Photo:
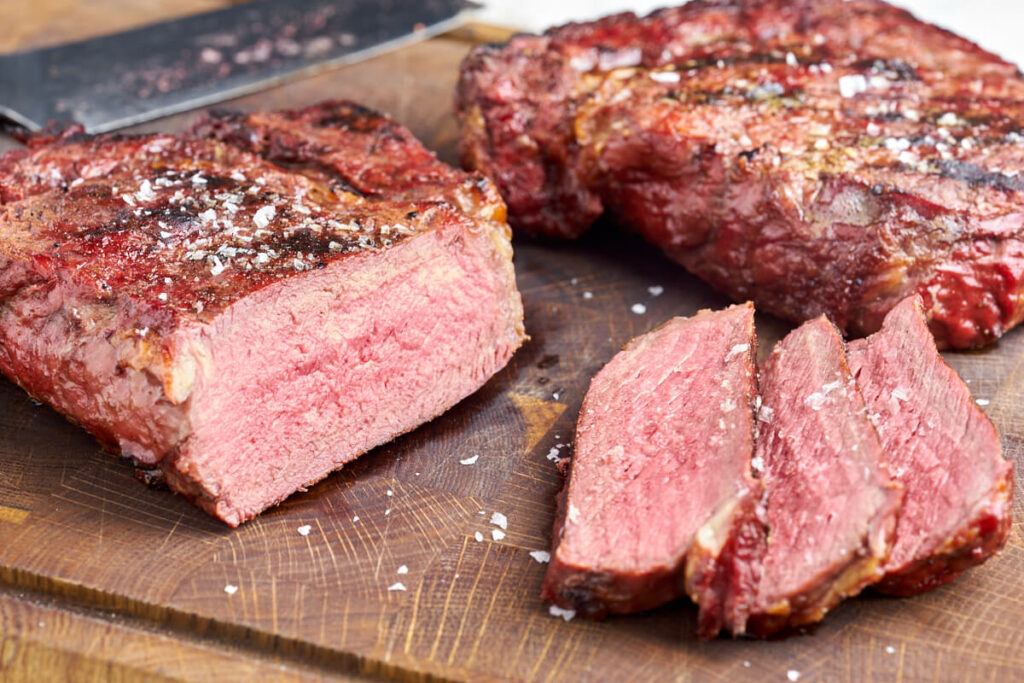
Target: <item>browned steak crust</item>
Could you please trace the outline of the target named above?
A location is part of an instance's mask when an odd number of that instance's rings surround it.
[[[504,206],[489,180],[446,167],[393,120],[350,103],[330,102],[300,111],[213,117],[183,139],[165,135],[91,137],[76,132],[40,138],[0,159],[0,372],[95,434],[106,446],[164,474],[170,486],[231,525],[238,524],[366,451],[434,417],[475,390],[504,365],[523,339],[521,300],[516,289]],[[278,142],[259,146],[257,131]]]
[[[628,14],[553,29],[542,36],[518,36],[505,45],[478,48],[464,61],[457,97],[463,164],[490,173],[508,203],[512,225],[532,233],[576,237],[604,212],[636,230],[704,280],[738,300],[753,298],[760,308],[796,322],[825,313],[850,335],[877,331],[886,313],[909,293],[921,294],[939,346],[973,347],[987,344],[1024,318],[1019,299],[1024,286],[1024,182],[1017,174],[1024,166],[1024,82],[1017,68],[963,39],[877,0],[697,0],[641,18]]]

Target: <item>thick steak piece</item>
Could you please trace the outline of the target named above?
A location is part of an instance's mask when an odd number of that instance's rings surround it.
[[[754,299],[760,309],[797,322],[825,313],[848,334],[863,335],[878,330],[887,311],[911,293],[920,293],[940,347],[975,347],[987,344],[1024,318],[1024,180],[1024,80],[1016,67],[961,38],[877,0],[698,0],[639,19],[630,13],[556,28],[541,36],[517,36],[506,45],[478,47],[464,61],[457,95],[463,165],[490,173],[508,202],[513,228],[565,238],[579,235],[604,211],[666,251],[668,256],[736,300]]]
[[[877,432],[870,421],[862,397],[847,364],[844,344],[837,329],[823,317],[809,321],[779,342],[765,362],[760,375],[761,402],[755,464],[761,471],[765,489],[769,535],[761,579],[747,631],[764,636],[786,627],[815,622],[842,599],[879,580],[890,551],[902,492],[890,478]]]
[[[352,182],[326,167],[317,172],[295,172],[224,141],[156,135],[137,137],[67,135],[12,152],[0,161],[0,372],[87,429],[107,447],[163,474],[171,487],[229,525],[237,525],[372,448],[435,417],[476,390],[505,364],[524,338],[521,302],[515,283],[503,206],[486,179],[446,169],[402,128],[382,116],[346,103],[331,103],[300,112],[275,115],[290,122],[290,144],[325,155],[353,153],[367,176],[382,166],[399,178],[392,194],[382,181],[362,198],[344,187]],[[414,175],[432,169],[438,182],[430,192],[415,189]],[[383,136],[377,153],[366,152]]]
[[[759,575],[764,528],[755,511],[762,489],[750,473],[754,434],[753,409],[757,393],[754,366],[755,342],[751,304],[714,312],[704,311],[691,318],[677,318],[634,340],[594,377],[581,409],[570,478],[562,497],[554,534],[552,558],[542,589],[545,599],[590,617],[644,610],[689,593],[700,606],[701,632],[711,633],[743,621]]]
[[[999,436],[988,417],[976,406],[964,381],[941,359],[929,334],[921,302],[916,296],[899,303],[887,316],[880,331],[849,346],[850,364],[876,425],[893,474],[904,487],[905,497],[897,524],[895,545],[884,568],[886,575],[874,588],[898,595],[913,595],[949,582],[966,569],[982,562],[1005,545],[1011,529],[1013,478],[1013,463],[1002,458]]]

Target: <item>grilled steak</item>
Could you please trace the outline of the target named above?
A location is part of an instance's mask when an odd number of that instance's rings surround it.
[[[754,298],[761,309],[797,322],[825,313],[849,334],[860,335],[878,330],[887,311],[913,291],[921,294],[937,343],[944,348],[985,346],[1024,317],[1024,179],[1024,79],[1015,67],[965,40],[877,0],[698,0],[642,18],[629,14],[553,29],[541,36],[518,36],[505,45],[476,48],[464,61],[457,97],[463,165],[489,173],[507,200],[513,226],[536,234],[577,236],[604,212],[641,233],[693,273],[738,300]]]
[[[760,373],[761,403],[755,463],[761,468],[766,497],[769,537],[762,575],[747,629],[756,635],[766,635],[785,627],[818,622],[831,607],[882,577],[882,566],[889,554],[901,493],[885,466],[881,444],[846,360],[843,342],[836,328],[823,317],[806,322],[776,346]]]
[[[941,359],[929,335],[920,300],[912,296],[890,311],[879,332],[849,345],[850,364],[876,425],[895,478],[904,486],[905,498],[896,529],[896,541],[877,590],[900,595],[916,594],[953,580],[964,570],[986,560],[1006,543],[1011,527],[1013,478],[1013,463],[1002,458],[999,437],[988,417],[976,406],[964,381]]]
[[[230,525],[237,525],[368,450],[438,415],[478,388],[505,363],[523,339],[521,302],[515,286],[504,208],[486,179],[449,170],[393,121],[350,104],[330,103],[299,112],[239,117],[234,122],[271,120],[282,138],[272,149],[244,150],[228,141],[202,139],[203,129],[184,139],[163,135],[135,137],[67,135],[7,154],[0,165],[0,372],[90,431],[107,447],[163,472],[172,488]],[[321,162],[325,157],[361,170],[355,179]],[[427,176],[435,182],[425,190],[416,183]]]
[[[699,604],[701,632],[716,633],[724,625],[731,627],[746,613],[758,576],[764,529],[755,512],[761,486],[750,476],[754,426],[752,413],[755,397],[753,307],[749,305],[674,320],[630,343],[594,377],[581,410],[570,479],[560,504],[551,562],[543,586],[545,599],[588,616],[640,611],[689,593]]]

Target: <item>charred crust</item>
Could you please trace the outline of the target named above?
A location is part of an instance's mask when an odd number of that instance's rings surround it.
[[[755,148],[739,152],[737,156],[743,159],[748,163],[752,162],[755,156],[769,147],[770,143],[767,142]]]
[[[312,117],[311,124],[317,127],[339,127],[356,132],[365,133],[375,132],[383,126],[393,123],[370,108],[355,103],[347,102],[345,103],[328,103],[322,106],[323,112]]]
[[[955,160],[940,160],[935,162],[941,176],[962,182],[971,187],[991,187],[1008,192],[1019,192],[1024,191],[1024,177],[1017,175],[1011,176],[1000,173],[991,172],[973,163]]]
[[[869,58],[856,61],[852,64],[853,68],[861,70],[870,70],[879,74],[885,74],[890,80],[908,82],[921,80],[916,68],[902,59],[896,58],[881,59],[875,58]]]

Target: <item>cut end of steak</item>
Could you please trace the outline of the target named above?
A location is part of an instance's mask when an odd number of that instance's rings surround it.
[[[484,181],[450,170],[445,192],[416,194],[414,172],[389,195],[382,186],[371,198],[338,189],[329,167],[315,174],[294,172],[229,143],[194,136],[95,137],[73,134],[3,156],[0,168],[0,371],[90,431],[106,446],[164,474],[169,486],[230,525],[237,525],[372,448],[435,417],[478,388],[505,363],[524,338],[521,302],[515,285],[508,231],[496,209],[467,210],[456,197],[494,193]],[[301,152],[361,154],[362,174],[370,177],[379,164],[398,175],[404,159],[425,168],[433,158],[406,132],[387,118],[360,109],[365,128],[349,126],[326,132],[329,122],[308,123],[299,112],[278,115],[291,124],[294,165],[315,164]],[[401,143],[370,155],[364,142],[386,129]],[[356,105],[332,103],[319,108],[350,110]]]
[[[585,398],[578,423],[572,468],[554,532],[552,559],[544,582],[543,598],[591,617],[645,610],[689,592],[701,607],[703,629],[713,631],[742,617],[747,605],[722,592],[730,585],[756,583],[756,568],[736,569],[741,557],[751,553],[744,544],[731,541],[735,529],[752,523],[761,489],[749,471],[754,434],[752,413],[755,395],[753,308],[750,304],[716,312],[704,311],[691,318],[678,318],[633,341],[596,375]]]
[[[747,630],[757,635],[766,635],[786,627],[816,622],[839,601],[881,578],[890,549],[901,497],[899,486],[890,480],[879,438],[868,417],[863,399],[847,364],[844,344],[836,327],[823,317],[805,323],[779,343],[766,361],[760,375],[761,401],[755,467],[762,469],[769,535],[762,576]]]
[[[903,485],[905,496],[897,526],[894,548],[884,567],[886,575],[875,589],[898,595],[913,595],[954,580],[964,570],[981,563],[1005,545],[1012,523],[1013,462],[1002,459],[1000,440],[990,420],[975,403],[966,384],[940,356],[930,335],[921,301],[917,296],[905,299],[888,314],[879,332],[849,345],[850,363],[879,433],[894,476]]]
[[[887,311],[911,293],[921,293],[939,346],[958,348],[984,346],[1024,319],[1024,180],[1024,81],[1017,67],[967,41],[877,0],[697,0],[641,18],[625,13],[588,23],[556,27],[542,36],[518,36],[504,46],[476,48],[464,61],[457,98],[463,164],[490,174],[509,203],[510,221],[518,230],[561,237],[579,236],[603,212],[635,230],[695,274],[738,301],[754,299],[760,309],[798,323],[825,313],[844,331],[857,336],[877,331]]]
[[[723,629],[735,634],[744,634],[749,615],[753,609],[762,572],[762,564],[766,549],[766,519],[760,501],[764,490],[760,482],[751,483],[752,473],[748,470],[745,490],[737,496],[733,504],[720,510],[696,532],[693,546],[687,555],[686,574],[687,593],[697,604],[699,609],[696,633],[700,638],[715,638]]]

